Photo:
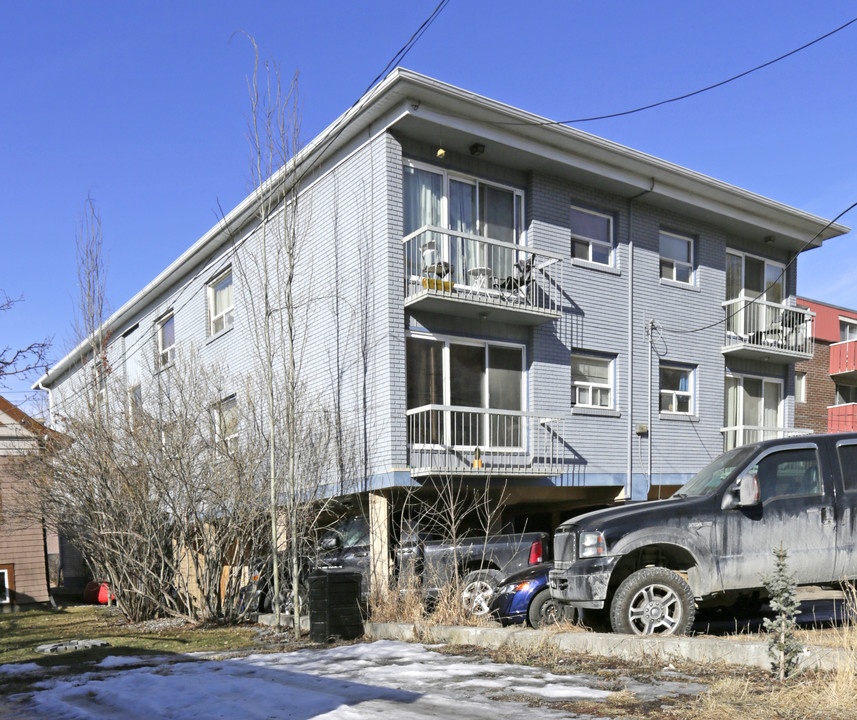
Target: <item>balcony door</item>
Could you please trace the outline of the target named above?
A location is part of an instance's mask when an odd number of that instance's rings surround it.
[[[778,437],[782,434],[782,382],[757,377],[737,376],[726,376],[725,381],[724,416],[724,449],[728,450],[738,446]]]
[[[727,305],[727,330],[742,335],[750,335],[768,330],[780,321],[785,294],[785,282],[784,265],[750,255],[726,252],[726,301],[739,301]],[[759,299],[750,306],[748,302]]]

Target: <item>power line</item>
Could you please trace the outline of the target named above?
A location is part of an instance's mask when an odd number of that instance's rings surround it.
[[[517,125],[540,126],[563,125],[608,119],[630,115],[689,98],[723,86],[772,65],[816,44],[857,22],[857,16],[842,25],[811,41],[780,56],[726,79],[694,91],[629,110],[609,114],[558,121],[519,121],[497,122],[498,125]]]
[[[831,220],[800,248],[796,254],[785,264],[782,270],[775,280],[767,284],[769,286],[774,284],[784,277],[787,270],[792,264],[796,262],[798,255],[805,250],[834,223],[857,206],[857,200]],[[719,320],[700,327],[688,330],[682,330],[660,326],[662,330],[675,334],[691,334],[710,329],[726,322],[743,309],[758,302],[767,291],[766,288],[742,307],[738,308],[729,314]]]

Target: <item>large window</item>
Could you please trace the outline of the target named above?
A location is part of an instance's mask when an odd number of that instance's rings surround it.
[[[659,240],[660,262],[660,278],[688,284],[693,284],[693,238],[664,231],[660,231]]]
[[[857,386],[853,386],[840,384],[835,384],[835,404],[840,405],[844,404],[857,403]]]
[[[175,358],[175,325],[174,316],[171,314],[158,321],[157,326],[157,365],[159,369],[165,368],[172,364]]]
[[[521,412],[524,406],[523,384],[524,350],[518,346],[413,336],[406,339],[407,369],[407,396],[408,410],[424,410],[409,414],[409,429],[412,442],[461,446],[503,447],[520,446],[522,439]]]
[[[408,254],[409,274],[429,273],[465,286],[492,287],[495,280],[501,282],[512,276],[514,263],[518,260],[515,249],[494,243],[489,240],[512,244],[524,244],[524,220],[523,193],[515,189],[485,182],[475,178],[453,175],[441,169],[409,162],[403,168],[404,231],[406,236],[425,226],[441,227],[471,236],[478,236],[487,240],[428,231],[418,237],[419,248]]]
[[[726,450],[739,446],[768,439],[774,439],[781,436],[782,420],[781,406],[782,402],[782,382],[756,377],[733,375],[727,375],[725,379],[724,422],[724,445]]]
[[[572,404],[581,407],[613,408],[613,394],[612,390],[613,382],[613,359],[600,356],[588,355],[575,353],[571,355]]]
[[[600,264],[612,265],[613,223],[612,216],[572,206],[571,211],[571,233],[572,257],[578,259]]]
[[[238,408],[235,396],[230,396],[217,403],[213,408],[214,438],[216,447],[223,451],[234,452],[237,446],[238,434]]]
[[[753,299],[758,297],[762,301],[773,303],[782,303],[785,296],[784,283],[785,275],[785,265],[749,255],[728,251],[726,255],[726,299],[731,300],[740,298]]]
[[[840,327],[840,341],[844,342],[846,341],[857,340],[857,320],[853,320],[840,317],[839,325]]]
[[[233,325],[233,285],[231,269],[214,280],[208,285],[208,303],[210,323],[209,328],[209,334],[213,336],[230,329]]]
[[[660,412],[692,414],[694,410],[693,394],[694,384],[694,370],[686,367],[664,364],[660,365]]]

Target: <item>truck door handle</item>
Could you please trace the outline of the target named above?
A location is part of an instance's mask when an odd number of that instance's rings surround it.
[[[829,506],[825,506],[821,508],[821,518],[822,524],[828,525],[829,524],[833,524],[834,518],[833,508]]]
[[[352,557],[358,558],[368,557],[368,552],[365,551],[361,552],[355,552]]]

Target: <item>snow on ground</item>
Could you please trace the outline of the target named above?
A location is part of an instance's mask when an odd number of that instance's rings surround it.
[[[21,674],[27,674],[42,671],[42,668],[36,663],[23,663],[21,664],[0,664],[0,676],[11,676]]]
[[[518,720],[530,711],[508,697],[518,695],[557,700],[602,700],[612,693],[586,685],[593,679],[577,675],[555,675],[543,669],[526,666],[493,663],[488,659],[443,655],[421,645],[392,641],[288,653],[260,654],[226,660],[167,663],[144,667],[122,668],[43,680],[28,697],[17,698],[18,717],[144,720],[159,718],[242,720],[332,718],[346,720],[442,718],[461,720]],[[539,708],[538,718],[561,718],[567,714]]]

